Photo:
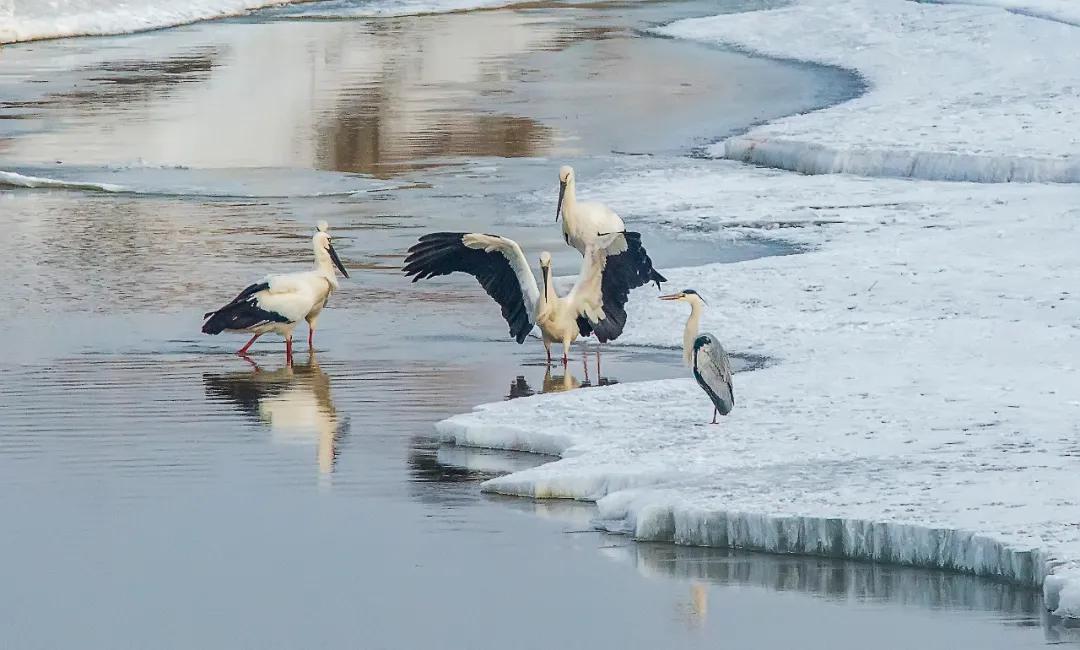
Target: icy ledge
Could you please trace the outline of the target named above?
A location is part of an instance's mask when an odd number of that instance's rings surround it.
[[[1080,112],[1080,66],[1063,66],[1060,62],[1080,59],[1080,28],[1021,15],[995,7],[912,3],[906,0],[797,0],[793,5],[779,9],[684,20],[656,30],[666,35],[734,46],[773,56],[824,63],[855,70],[867,79],[871,90],[852,101],[820,111],[778,120],[711,147],[713,155],[804,173],[844,173],[955,181],[1002,182],[1080,182],[1080,143],[1075,118]]]
[[[767,355],[773,361],[763,369],[735,374],[737,408],[718,427],[702,426],[711,415],[708,401],[691,379],[621,384],[484,405],[438,424],[442,439],[458,444],[534,451],[561,457],[553,462],[490,480],[483,489],[512,495],[596,500],[602,525],[646,539],[864,559],[957,570],[1044,588],[1046,604],[1058,615],[1080,618],[1080,364],[1080,302],[1075,295],[1080,266],[1080,185],[942,183],[839,175],[795,175],[722,161],[690,161],[675,170],[652,169],[591,184],[590,198],[620,199],[655,220],[705,236],[710,227],[769,235],[808,247],[808,252],[731,264],[665,270],[673,288],[695,287],[710,304],[702,327],[718,335],[733,352]],[[686,310],[656,299],[655,290],[632,293],[627,332],[616,342],[675,349]]]

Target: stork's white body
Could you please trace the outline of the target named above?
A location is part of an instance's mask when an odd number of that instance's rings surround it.
[[[565,183],[561,204],[562,222],[562,229],[566,243],[584,255],[587,246],[594,241],[599,233],[620,232],[626,230],[623,221],[614,211],[604,204],[595,202],[578,202],[576,198],[576,180],[572,169],[565,166],[560,177]]]
[[[269,288],[254,294],[261,308],[280,314],[289,319],[287,323],[271,322],[245,330],[257,334],[276,333],[288,338],[292,338],[292,332],[301,320],[305,320],[313,331],[318,318],[330,295],[339,285],[332,268],[320,268],[317,261],[315,270],[310,271],[266,276],[263,281],[269,284]]]

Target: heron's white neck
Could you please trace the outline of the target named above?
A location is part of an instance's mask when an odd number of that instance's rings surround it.
[[[683,341],[684,363],[690,367],[692,364],[694,342],[698,335],[701,317],[703,310],[703,304],[701,300],[696,297],[688,300],[691,306],[691,313],[688,319],[684,330]]]

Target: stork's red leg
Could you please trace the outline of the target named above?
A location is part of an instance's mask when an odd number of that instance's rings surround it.
[[[292,337],[286,339],[286,359],[287,365],[292,365],[293,361]]]
[[[309,328],[308,344],[308,348],[310,352],[313,348],[313,329]]]
[[[587,350],[583,350],[583,365],[585,377],[585,381],[588,382],[589,380],[588,363],[588,359]]]
[[[240,349],[235,353],[239,356],[244,356],[248,350],[262,334],[256,334]]]

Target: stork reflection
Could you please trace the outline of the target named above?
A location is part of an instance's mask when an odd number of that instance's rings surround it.
[[[589,379],[587,375],[584,381],[579,380],[568,368],[563,367],[564,372],[560,374],[554,374],[550,365],[546,368],[539,393],[546,393],[565,392],[580,388],[587,388],[594,385]],[[511,383],[506,399],[513,399],[531,396],[537,394],[524,375],[519,375]],[[601,377],[595,385],[600,386],[613,385],[618,383],[617,379],[609,377]]]
[[[317,465],[320,475],[329,476],[333,472],[339,444],[349,426],[348,417],[338,414],[331,399],[330,378],[320,367],[313,352],[305,362],[269,371],[263,370],[250,357],[243,357],[252,367],[252,371],[217,374],[207,373],[203,376],[206,395],[210,399],[231,402],[238,410],[270,429],[275,444],[315,444]]]

